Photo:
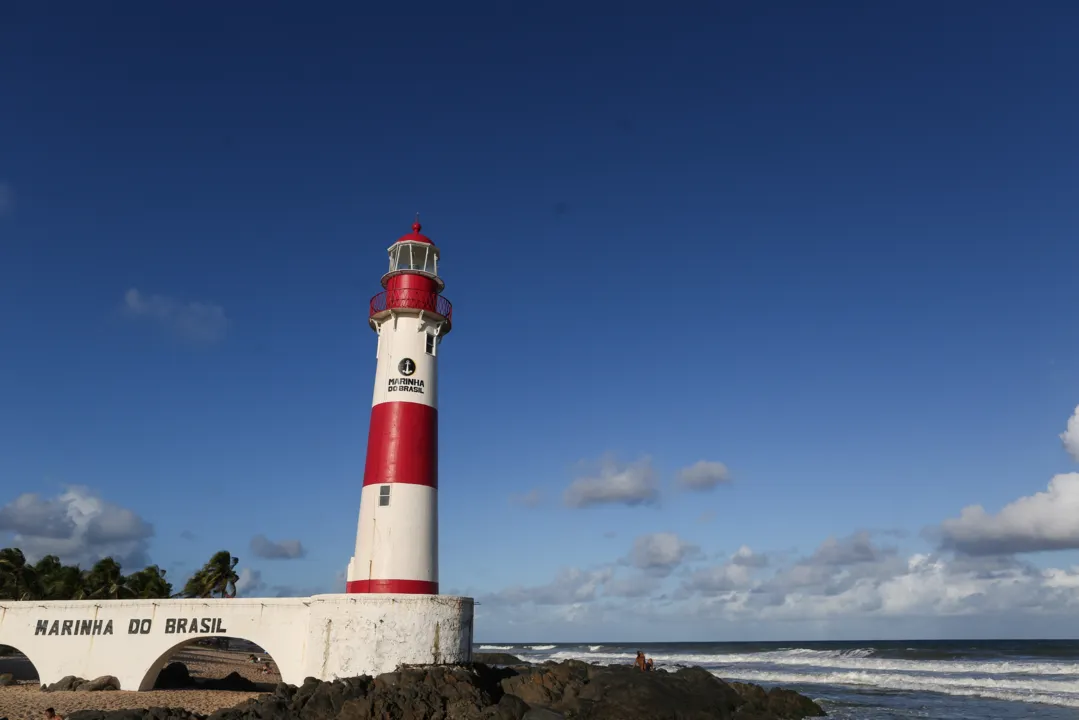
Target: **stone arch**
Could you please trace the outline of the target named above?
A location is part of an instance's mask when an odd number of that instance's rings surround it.
[[[240,635],[232,634],[202,635],[186,638],[171,645],[154,660],[144,673],[138,687],[138,691],[145,691],[152,690],[161,672],[175,655],[186,648],[194,646],[201,641],[212,639],[240,640],[260,647],[268,654],[278,669],[283,681],[286,671],[282,668],[277,653],[264,642]]]
[[[23,648],[4,642],[0,642],[0,675],[11,673],[16,681],[33,681],[41,682],[41,673],[38,665],[29,654]]]

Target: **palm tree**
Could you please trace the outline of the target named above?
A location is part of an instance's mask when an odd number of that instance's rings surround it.
[[[224,598],[234,598],[236,594],[236,582],[240,579],[235,569],[239,559],[233,556],[227,551],[222,550],[214,554],[209,561],[188,580],[181,594],[185,597],[192,598],[205,598],[217,596]]]
[[[137,597],[134,589],[128,584],[127,579],[123,576],[121,566],[112,557],[106,557],[98,561],[86,575],[86,586],[89,598],[102,599],[123,599]]]
[[[172,585],[166,579],[166,571],[155,565],[151,565],[127,577],[126,585],[135,593],[135,597],[143,599],[168,598],[172,596]]]
[[[27,563],[23,552],[17,548],[5,548],[0,550],[0,596],[15,601],[40,599],[40,590],[38,580],[33,567]]]

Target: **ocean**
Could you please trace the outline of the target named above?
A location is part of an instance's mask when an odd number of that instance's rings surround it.
[[[654,659],[658,668],[699,665],[722,678],[793,689],[819,702],[833,719],[846,720],[904,720],[915,717],[936,720],[1006,720],[1033,718],[1040,720],[1079,720],[1079,641],[1006,640],[1002,641],[948,641],[713,643],[476,644],[475,652],[505,652],[532,662],[573,659],[603,664],[632,662],[638,648]]]

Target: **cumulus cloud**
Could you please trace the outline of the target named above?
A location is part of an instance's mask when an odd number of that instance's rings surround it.
[[[612,578],[614,574],[612,569],[608,567],[592,570],[584,570],[577,568],[568,568],[561,570],[555,578],[547,584],[535,586],[513,586],[487,596],[483,601],[494,604],[499,603],[517,605],[525,603],[532,603],[538,605],[564,605],[592,601],[597,597],[600,591]]]
[[[712,552],[686,554],[683,541],[671,533],[655,533],[637,538],[628,556],[611,566],[565,572],[549,584],[530,588],[513,588],[492,595],[501,602],[484,610],[485,623],[542,627],[559,631],[567,624],[576,624],[575,639],[604,627],[623,632],[626,626],[699,633],[703,627],[720,628],[729,635],[755,636],[805,634],[838,637],[937,635],[963,627],[968,635],[995,633],[1004,623],[1027,632],[1079,633],[1079,567],[1038,568],[1018,554],[1043,550],[1079,549],[1079,472],[1055,475],[1045,491],[1017,499],[992,515],[980,506],[967,507],[935,528],[939,544],[935,551],[908,553],[881,539],[901,540],[903,532],[859,530],[843,537],[827,537],[808,555],[764,554],[742,545],[720,564],[708,564]],[[1066,448],[1077,424],[1071,422],[1062,437]],[[512,608],[521,603],[534,604],[526,614]],[[802,623],[792,634],[790,623]]]
[[[148,543],[154,533],[153,526],[131,510],[108,502],[86,487],[69,485],[58,497],[44,498],[34,492],[20,495],[0,509],[0,532],[12,532],[14,545],[21,548],[28,558],[34,560],[49,554],[58,555],[63,562],[89,565],[104,557],[112,557],[129,569],[148,565]]]
[[[229,321],[222,307],[216,304],[193,301],[185,302],[162,295],[147,295],[132,287],[124,295],[124,309],[130,316],[153,320],[181,339],[198,343],[212,343],[223,339],[229,326]]]
[[[633,506],[655,504],[658,500],[658,490],[656,474],[649,457],[645,457],[633,463],[622,465],[609,456],[602,459],[596,472],[578,478],[564,491],[563,500],[568,507],[581,508],[605,504],[617,504]]]
[[[265,584],[262,580],[262,576],[260,571],[245,567],[240,570],[239,574],[239,578],[236,583],[237,596],[255,597],[265,589]]]
[[[630,563],[637,568],[653,574],[665,575],[699,552],[699,548],[684,541],[674,533],[662,532],[636,537],[628,558]]]
[[[1059,435],[1065,449],[1074,460],[1079,461],[1079,406],[1077,406],[1068,421],[1065,431]]]
[[[995,514],[987,513],[980,504],[963,508],[959,517],[945,520],[938,530],[942,547],[971,555],[987,555],[1023,553],[1053,550],[1079,549],[1079,473],[1068,473],[1054,476],[1049,483],[1046,491],[1020,498],[1007,505]]]
[[[770,561],[767,555],[754,552],[750,547],[743,545],[736,552],[731,559],[732,564],[745,567],[760,568],[767,567]]]
[[[1013,557],[953,557],[940,553],[919,553],[903,556],[894,549],[876,545],[861,532],[844,538],[826,540],[810,555],[772,569],[751,548],[741,548],[724,564],[692,567],[687,575],[662,577],[641,571],[624,577],[606,569],[565,571],[551,583],[533,588],[513,588],[494,594],[500,604],[485,607],[492,625],[522,616],[515,606],[532,602],[528,623],[560,629],[565,623],[576,624],[579,632],[603,625],[625,628],[626,624],[669,628],[685,622],[698,632],[702,626],[729,623],[731,627],[767,628],[769,623],[810,622],[814,628],[827,621],[841,627],[871,628],[885,636],[898,627],[915,627],[931,618],[982,622],[982,633],[999,626],[1001,616],[1073,618],[1079,610],[1079,569],[1041,569]],[[664,584],[677,578],[679,585],[670,592]]]
[[[250,548],[253,555],[265,559],[297,559],[306,556],[306,550],[299,540],[284,540],[277,542],[272,541],[262,534],[253,536],[250,542]]]
[[[729,483],[731,479],[728,468],[720,462],[701,460],[690,466],[679,470],[677,485],[685,490],[696,491],[703,491],[710,490],[721,484]]]
[[[528,507],[536,507],[542,503],[542,495],[541,491],[537,489],[533,489],[526,493],[521,495],[515,495],[511,496],[511,502]]]

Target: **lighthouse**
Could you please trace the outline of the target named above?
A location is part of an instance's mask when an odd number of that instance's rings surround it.
[[[369,324],[377,336],[375,380],[355,551],[348,568],[346,592],[438,595],[438,514],[437,359],[442,339],[451,330],[452,306],[441,294],[445,286],[438,273],[440,250],[422,231],[418,218],[410,232],[388,247],[389,268],[380,280],[384,290],[370,299]]]

